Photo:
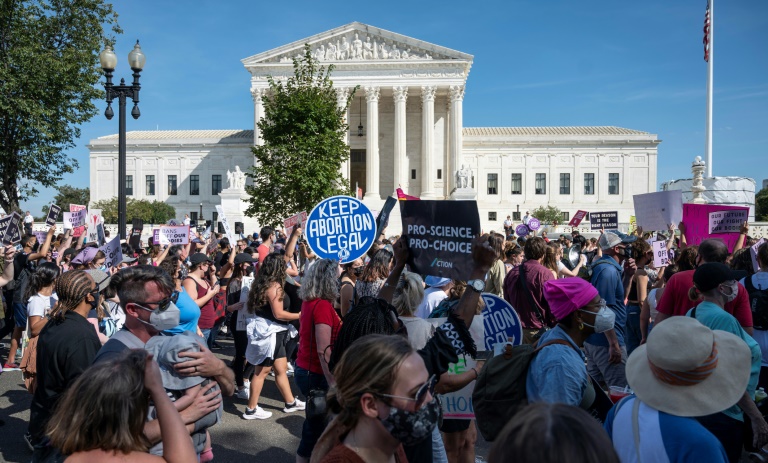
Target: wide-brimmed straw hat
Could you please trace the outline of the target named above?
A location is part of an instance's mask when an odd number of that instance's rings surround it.
[[[711,330],[691,317],[677,316],[655,326],[648,337],[647,343],[636,348],[626,363],[626,375],[629,385],[640,400],[654,409],[673,415],[687,417],[705,416],[723,411],[737,403],[744,394],[750,377],[751,361],[751,352],[744,340],[728,332],[717,330]]]

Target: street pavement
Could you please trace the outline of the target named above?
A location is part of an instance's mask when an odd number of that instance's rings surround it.
[[[303,412],[287,414],[282,411],[283,403],[272,377],[268,376],[259,402],[261,407],[273,413],[272,418],[265,420],[244,420],[241,416],[245,409],[246,400],[233,397],[224,397],[224,412],[222,421],[211,429],[214,457],[215,462],[251,462],[290,463],[295,462],[295,451],[299,443],[304,416]],[[7,371],[0,374],[0,419],[6,423],[0,427],[0,462],[30,462],[31,454],[23,439],[28,424],[31,396],[24,387],[20,371]],[[229,364],[234,354],[234,347],[231,338],[219,337],[218,342],[224,348],[213,352]],[[477,453],[483,456],[487,454],[488,446],[479,435]],[[5,360],[8,348],[0,350],[0,357]],[[299,395],[298,388],[290,381],[294,394]]]

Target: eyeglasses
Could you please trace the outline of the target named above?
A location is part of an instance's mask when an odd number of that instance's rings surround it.
[[[434,395],[435,388],[438,381],[437,375],[432,375],[416,392],[414,398],[385,394],[375,394],[381,397],[393,398],[416,402],[417,408],[421,408],[426,402],[427,393]]]
[[[151,305],[158,304],[158,310],[162,312],[168,309],[171,303],[176,303],[178,299],[179,295],[179,291],[173,291],[170,296],[159,301],[152,302],[146,301],[141,304]]]

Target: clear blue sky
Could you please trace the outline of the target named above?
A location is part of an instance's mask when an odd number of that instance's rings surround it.
[[[481,2],[431,1],[408,2],[202,1],[173,2],[146,0],[120,0],[113,3],[125,33],[117,38],[118,77],[131,78],[126,56],[138,38],[148,59],[141,80],[141,119],[128,118],[128,130],[220,129],[253,129],[253,109],[248,76],[240,59],[352,22],[357,21],[467,53],[476,57],[468,79],[464,107],[464,126],[550,126],[611,125],[651,132],[663,140],[659,147],[658,182],[689,177],[692,158],[704,154],[706,64],[703,58],[702,31],[706,0],[625,2],[610,0],[485,1]],[[714,175],[753,177],[759,186],[768,175],[768,0],[717,0],[715,8]],[[117,117],[109,122],[100,114],[82,127],[82,137],[68,154],[79,161],[79,171],[64,178],[63,183],[81,187],[89,185],[88,140],[117,132]],[[37,214],[56,192],[45,189],[39,196],[21,205]],[[106,103],[97,102],[102,112]]]

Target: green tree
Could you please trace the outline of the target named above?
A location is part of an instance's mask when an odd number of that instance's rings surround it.
[[[144,199],[138,200],[134,198],[127,198],[126,202],[127,218],[129,221],[135,218],[141,218],[145,223],[152,224],[164,224],[177,215],[174,207],[161,201],[149,201]],[[92,205],[92,209],[100,209],[105,222],[109,224],[114,224],[118,223],[118,203],[117,196],[109,199],[97,201]]]
[[[562,213],[560,209],[556,207],[552,206],[541,206],[532,211],[531,215],[539,220],[543,224],[549,224],[555,226],[562,222]]]
[[[88,206],[90,201],[90,192],[89,188],[79,188],[68,185],[62,185],[58,188],[58,192],[52,202],[62,208],[62,212],[70,212],[70,204],[71,204]],[[50,206],[49,205],[42,206],[42,211],[46,217]],[[58,220],[62,219],[61,215]]]
[[[0,207],[9,210],[16,210],[20,201],[35,196],[38,192],[36,186],[54,187],[64,174],[73,172],[79,165],[63,152],[75,146],[74,141],[81,135],[79,126],[97,114],[96,100],[103,97],[103,92],[95,87],[101,74],[98,65],[98,54],[107,40],[104,32],[120,33],[116,14],[109,3],[102,0],[3,0],[0,4],[0,140]]]
[[[262,225],[274,225],[282,222],[284,218],[301,211],[309,211],[320,201],[330,196],[349,194],[349,185],[340,172],[341,164],[349,158],[349,149],[345,140],[348,128],[343,119],[355,91],[348,96],[344,109],[337,104],[337,95],[330,77],[333,67],[324,68],[312,57],[310,47],[306,44],[303,57],[294,59],[294,75],[284,82],[268,78],[270,94],[263,98],[264,116],[257,124],[265,144],[252,148],[257,162],[246,174],[253,179],[253,186],[247,186],[246,190],[249,195],[247,215],[257,218]]]
[[[768,221],[768,188],[764,188],[758,192],[755,197],[755,217],[756,221]]]

